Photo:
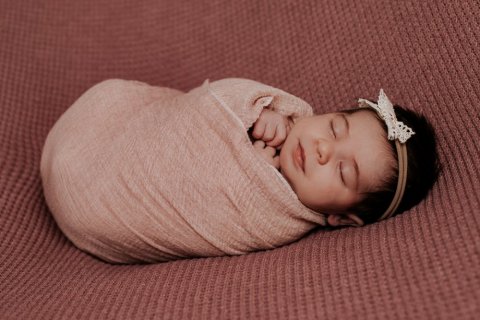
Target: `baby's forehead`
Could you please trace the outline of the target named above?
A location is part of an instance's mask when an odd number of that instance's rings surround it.
[[[393,171],[396,167],[396,160],[391,143],[387,138],[386,127],[381,119],[375,112],[367,111],[361,109],[360,111],[349,113],[344,113],[349,123],[349,127],[350,137],[353,141],[355,147],[353,153],[358,165],[360,173],[360,184],[364,190],[371,190],[377,188],[384,181],[386,177],[392,175]]]

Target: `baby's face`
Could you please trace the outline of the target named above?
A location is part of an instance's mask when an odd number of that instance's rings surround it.
[[[371,191],[381,184],[381,178],[391,174],[395,167],[395,159],[389,150],[388,141],[384,130],[373,112],[365,110],[361,110],[352,114],[342,113],[332,113],[312,116],[300,119],[295,123],[283,145],[280,155],[280,171],[289,183],[301,202],[308,207],[319,212],[331,215],[342,213],[349,207],[362,199],[362,192]],[[300,159],[303,150],[305,160]]]

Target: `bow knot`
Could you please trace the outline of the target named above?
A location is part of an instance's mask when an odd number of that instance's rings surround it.
[[[365,99],[358,99],[359,107],[367,107],[369,106],[376,110],[379,115],[385,122],[388,130],[388,139],[391,140],[398,139],[401,143],[405,143],[415,132],[409,127],[402,122],[397,120],[394,110],[393,105],[384,92],[383,89],[380,89],[378,104],[376,104]]]

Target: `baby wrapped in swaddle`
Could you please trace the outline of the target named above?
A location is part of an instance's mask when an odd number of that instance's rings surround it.
[[[281,90],[250,80],[233,78],[210,82],[206,80],[202,85],[185,93],[174,89],[152,86],[143,82],[117,79],[106,80],[88,89],[57,121],[47,136],[41,159],[41,173],[46,201],[61,230],[77,247],[106,261],[114,263],[157,262],[194,257],[237,255],[264,249],[271,249],[293,242],[318,225],[325,225],[325,216],[303,205],[287,181],[277,169],[263,159],[253,146],[248,132],[265,107],[296,120],[313,114],[312,108],[304,101]]]
[[[360,107],[314,116],[311,106],[301,99],[281,90],[252,80],[231,78],[204,83],[186,93],[137,81],[110,79],[97,84],[86,91],[58,120],[48,134],[43,150],[40,168],[46,201],[61,230],[79,248],[106,261],[114,263],[157,262],[196,257],[235,255],[279,247],[297,240],[317,226],[360,226],[387,218],[411,208],[423,199],[436,181],[439,171],[434,130],[424,116],[392,104],[381,89],[378,104],[363,99],[359,99]]]

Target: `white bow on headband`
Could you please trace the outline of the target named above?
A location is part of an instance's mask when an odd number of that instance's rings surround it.
[[[378,104],[376,104],[364,99],[358,99],[359,107],[367,107],[369,106],[375,109],[381,118],[383,119],[387,126],[388,130],[388,139],[391,140],[398,139],[401,143],[405,143],[415,132],[411,128],[407,126],[402,122],[397,120],[394,110],[393,105],[384,92],[383,89],[380,89]]]

